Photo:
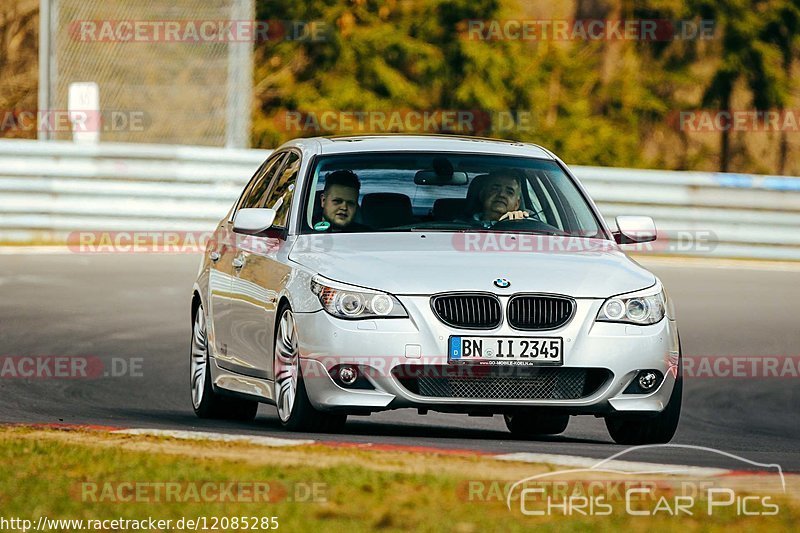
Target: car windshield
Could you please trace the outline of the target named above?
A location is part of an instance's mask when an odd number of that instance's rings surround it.
[[[520,232],[588,237],[604,237],[595,215],[574,183],[555,161],[525,157],[444,153],[395,152],[391,153],[367,153],[325,156],[318,159],[310,176],[312,181],[302,220],[304,233],[335,232],[485,231]]]

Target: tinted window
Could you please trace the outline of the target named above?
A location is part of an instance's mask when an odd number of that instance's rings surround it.
[[[301,163],[299,155],[294,152],[290,152],[283,167],[273,181],[269,191],[266,195],[263,204],[258,206],[271,208],[276,211],[274,226],[281,227],[287,227],[291,202],[296,186],[296,182]]]
[[[285,158],[285,154],[280,155],[267,161],[251,180],[251,181],[238,208],[249,208],[262,207],[266,194],[267,189],[277,170],[281,167],[281,163]]]

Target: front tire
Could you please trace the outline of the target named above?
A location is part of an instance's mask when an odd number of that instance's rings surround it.
[[[569,415],[565,414],[551,413],[546,413],[540,410],[532,409],[520,409],[504,415],[505,422],[507,427],[514,437],[525,439],[531,439],[546,435],[554,435],[562,433],[566,430],[569,422]]]
[[[251,421],[255,418],[259,402],[229,397],[221,396],[213,390],[210,368],[210,359],[207,336],[206,319],[202,304],[196,309],[192,332],[190,371],[191,398],[194,411],[199,418],[241,420],[239,421]]]
[[[328,433],[340,431],[347,420],[347,414],[329,413],[318,410],[312,405],[307,393],[300,366],[296,327],[291,309],[287,306],[281,309],[275,337],[275,357],[274,361],[275,379],[275,397],[279,418],[283,426],[291,431]]]
[[[606,425],[611,438],[618,444],[635,445],[668,443],[673,437],[677,429],[681,412],[683,380],[682,374],[679,370],[668,404],[662,412],[654,416],[630,415],[614,415],[605,418]]]

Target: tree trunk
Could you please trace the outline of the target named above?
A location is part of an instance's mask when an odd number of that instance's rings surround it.
[[[729,166],[730,130],[727,128],[722,130],[721,135],[720,165],[720,172],[728,172]]]
[[[732,121],[722,128],[721,134],[720,157],[720,172],[728,172],[730,164],[730,133],[733,125]],[[730,110],[730,104],[732,89],[732,83],[730,89],[721,98],[720,112]]]
[[[779,175],[783,175],[785,171],[786,162],[788,158],[788,143],[787,132],[781,127],[779,141],[779,156],[777,172]],[[791,68],[793,60],[793,55],[790,47],[785,55],[784,55],[782,67],[787,80],[791,80]],[[781,118],[783,118],[784,109],[781,105],[778,113],[781,113]]]

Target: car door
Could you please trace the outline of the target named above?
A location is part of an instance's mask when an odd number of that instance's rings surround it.
[[[265,196],[256,207],[273,208],[276,212],[273,227],[259,235],[237,236],[237,253],[233,260],[234,269],[232,279],[231,318],[234,323],[234,333],[229,350],[244,367],[243,373],[273,380],[272,361],[274,334],[278,295],[290,272],[290,268],[281,259],[287,255],[286,233],[289,222],[290,207],[296,187],[301,160],[300,154],[293,150],[288,152],[282,167],[275,174]]]
[[[232,316],[231,300],[235,274],[234,260],[238,252],[236,242],[239,236],[233,232],[233,220],[238,209],[257,205],[263,200],[269,185],[276,172],[280,169],[286,154],[282,153],[270,157],[253,176],[231,211],[230,216],[219,225],[215,234],[212,247],[209,252],[211,264],[209,275],[210,308],[209,313],[210,320],[209,341],[218,364],[235,372],[242,364],[230,349],[231,339],[236,333],[237,326]]]

